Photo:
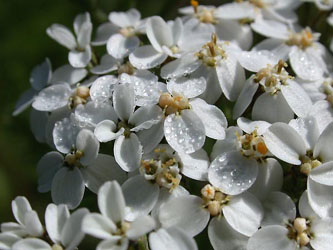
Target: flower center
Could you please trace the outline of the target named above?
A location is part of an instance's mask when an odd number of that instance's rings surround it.
[[[292,222],[290,222],[286,225],[288,230],[288,238],[291,239],[295,240],[299,245],[301,247],[305,246],[309,243],[312,236],[310,232],[310,222],[303,218],[298,217]]]
[[[309,175],[312,170],[313,169],[321,165],[323,163],[318,159],[313,157],[313,152],[309,150],[305,156],[301,156],[300,159],[302,163],[300,168],[300,172],[306,175]]]
[[[211,215],[211,216],[215,216],[220,215],[222,211],[222,207],[226,205],[230,200],[230,196],[227,195],[222,192],[217,188],[209,184],[208,184],[201,189],[201,193],[203,201],[203,206],[208,210]]]
[[[333,107],[333,79],[331,78],[327,78],[321,85],[319,89],[320,91],[326,95],[326,99]]]
[[[80,162],[80,159],[84,156],[84,152],[83,152],[79,150],[74,150],[72,153],[68,153],[65,157],[65,163],[68,167],[72,168],[76,167],[81,168],[82,166]]]
[[[125,221],[121,221],[116,224],[117,225],[117,229],[116,232],[112,233],[112,235],[124,236],[130,228],[130,222]]]
[[[213,33],[212,36],[211,41],[205,44],[202,48],[196,55],[199,59],[203,61],[203,63],[210,67],[216,67],[217,63],[221,60],[226,59],[227,56],[224,49],[223,50],[223,46],[221,43],[217,43],[217,37],[215,33]],[[225,42],[226,46],[229,43]]]
[[[75,90],[73,94],[69,99],[69,103],[68,106],[71,110],[80,104],[86,104],[88,99],[90,96],[89,88],[85,86],[78,86]]]
[[[210,8],[211,9],[205,8],[203,7],[199,8],[199,4],[198,1],[192,0],[191,0],[191,4],[194,10],[195,15],[198,20],[203,23],[209,23],[216,24],[217,22],[217,21],[214,16],[214,9]]]
[[[164,92],[166,93],[162,93],[159,100],[159,105],[163,110],[163,111],[166,116],[172,114],[176,114],[181,112],[181,110],[188,109],[190,109],[190,105],[188,99],[184,96],[181,94],[177,94],[169,95],[171,94]]]
[[[281,90],[281,85],[285,85],[289,84],[286,82],[290,79],[293,79],[293,77],[289,75],[285,68],[285,67],[289,66],[282,60],[281,60],[273,67],[268,64],[267,67],[262,69],[257,72],[255,76],[254,81],[260,84],[265,92],[270,94],[273,95],[277,93]]]
[[[267,147],[266,146],[262,136],[257,134],[257,129],[256,129],[250,134],[246,134],[242,136],[240,136],[237,132],[236,136],[239,143],[241,153],[246,157],[252,157],[256,159],[257,160],[263,160],[263,158],[267,156],[269,152]]]
[[[120,74],[125,73],[129,75],[133,75],[136,69],[135,68],[129,61],[125,63],[120,65],[118,68],[118,75],[122,75]]]
[[[289,40],[285,43],[290,46],[294,45],[299,47],[299,48],[304,50],[305,49],[313,45],[314,42],[318,40],[318,36],[316,36],[312,33],[311,29],[307,27],[300,32],[299,33],[291,32],[289,36]]]
[[[131,130],[134,126],[124,121],[119,121],[117,125],[118,131],[121,129],[124,129],[123,135],[127,138],[129,138],[131,133]]]
[[[166,156],[165,149],[158,148],[153,151],[158,155],[157,159],[149,159],[141,161],[140,173],[144,176],[146,180],[152,181],[158,184],[159,186],[167,188],[171,191],[179,185],[182,177],[180,174],[179,166],[177,161],[174,157],[170,156]]]
[[[58,244],[54,244],[53,246],[52,244],[52,250],[63,250],[63,247],[62,246]]]
[[[128,27],[125,27],[120,29],[119,32],[119,33],[125,37],[129,37],[134,36],[136,35],[135,30],[132,26]]]

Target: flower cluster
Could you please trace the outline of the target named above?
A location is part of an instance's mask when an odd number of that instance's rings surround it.
[[[50,145],[51,151],[43,156],[37,165],[39,192],[51,192],[53,204],[47,205],[44,227],[25,197],[17,197],[11,204],[16,223],[1,224],[0,248],[18,250],[41,249],[57,250],[77,248],[86,233],[101,240],[96,249],[126,250],[140,245],[140,249],[163,250],[196,250],[197,246],[194,238],[208,228],[208,239],[215,250],[245,249],[250,250],[286,250],[303,249],[332,250],[333,234],[333,60],[329,50],[319,42],[320,34],[298,24],[295,10],[303,3],[295,0],[240,0],[217,7],[200,5],[196,0],[192,0],[190,6],[179,9],[181,17],[167,21],[157,15],[142,19],[139,11],[131,9],[126,12],[110,12],[108,22],[103,23],[94,31],[89,13],[80,14],[74,19],[73,30],[56,23],[47,29],[47,35],[68,49],[68,64],[53,70],[49,58],[34,68],[30,77],[31,88],[21,96],[14,112],[15,116],[31,105],[31,129],[37,141]],[[91,213],[85,208],[80,208],[70,214],[69,209],[76,209],[84,198],[85,187],[98,195],[99,213]],[[314,1],[320,9],[327,10],[333,8],[333,1]],[[253,44],[254,34],[266,37],[261,42]],[[332,15],[327,22],[333,24]],[[95,51],[105,51],[104,56]]]

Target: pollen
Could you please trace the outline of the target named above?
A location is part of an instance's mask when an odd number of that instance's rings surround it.
[[[297,46],[301,49],[303,50],[313,45],[314,42],[318,40],[319,37],[314,35],[309,27],[308,27],[298,33],[292,32],[291,32],[289,36],[289,40],[286,43],[286,44],[291,46],[293,45]]]
[[[267,154],[268,150],[264,142],[259,142],[257,145],[257,150],[260,154],[265,155]]]
[[[164,114],[167,115],[178,113],[185,109],[189,109],[190,107],[190,105],[188,99],[184,96],[180,94],[174,94],[172,95],[168,93],[162,93],[159,100],[159,105],[163,110]]]

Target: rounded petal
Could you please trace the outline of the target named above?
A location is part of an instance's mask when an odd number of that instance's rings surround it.
[[[290,32],[288,27],[287,25],[277,21],[271,20],[264,20],[262,19],[251,24],[252,29],[258,33],[262,35],[270,38],[274,38],[283,40],[287,40],[289,36]]]
[[[282,250],[280,249],[289,250],[293,250],[297,249],[297,244],[295,240],[291,240],[287,237],[288,233],[288,229],[284,227],[276,225],[272,225],[274,226],[270,226],[264,227],[258,231],[249,239],[247,247],[248,250],[268,250],[266,249],[275,250]]]
[[[240,233],[234,230],[229,224],[224,217],[220,218],[216,217],[211,220],[211,221],[208,227],[208,236],[211,243],[214,249],[215,250],[246,250],[246,246],[249,238]]]
[[[111,75],[106,75],[104,76],[98,77],[93,83],[90,89],[90,94],[92,101],[107,102],[111,100],[112,100],[112,95],[114,88],[118,82],[118,80],[115,76]]]
[[[174,114],[170,115],[165,119],[164,126],[165,137],[170,146],[178,152],[192,153],[200,149],[203,145],[205,141],[205,128],[203,123],[199,117],[191,110],[183,110],[179,116]]]
[[[129,240],[126,238],[122,238],[118,236],[114,236],[110,239],[108,239],[103,241],[98,244],[96,250],[111,250],[109,249],[116,250],[127,250],[129,245]]]
[[[20,114],[25,110],[33,103],[35,95],[37,95],[36,91],[31,88],[21,94],[17,102],[16,101],[15,109],[12,114],[14,116],[16,116]]]
[[[314,181],[320,184],[331,186],[333,186],[333,161],[331,161],[329,162],[323,163],[323,164],[313,169],[310,173],[310,178]]]
[[[21,240],[21,237],[18,236],[12,233],[5,233],[2,229],[2,233],[0,235],[0,248],[4,250],[8,250],[12,249],[12,246],[17,242]]]
[[[205,181],[209,178],[208,177],[209,158],[205,150],[201,149],[199,149],[199,150],[191,154],[187,154],[179,152],[176,154],[180,157],[182,166],[181,171],[184,175],[195,180]]]
[[[113,182],[108,182],[102,185],[98,192],[98,205],[99,209],[103,215],[111,220],[116,224],[123,221],[124,220],[125,212],[125,199],[123,195],[122,190],[120,186],[116,181],[111,181]]]
[[[40,237],[44,234],[44,230],[42,225],[39,219],[37,212],[33,210],[26,212],[24,216],[24,224],[26,228],[27,233],[32,236],[39,237]]]
[[[46,209],[45,216],[45,223],[47,231],[48,234],[52,241],[56,243],[60,243],[61,239],[61,233],[64,227],[64,226],[70,215],[69,211],[66,205],[61,204],[57,206],[54,204],[49,204]]]
[[[58,109],[67,105],[68,103],[68,98],[69,98],[71,94],[71,90],[68,84],[54,84],[56,85],[52,85],[47,88],[43,89],[34,100],[32,104],[33,108],[40,111],[52,111]]]
[[[111,12],[109,15],[109,20],[116,25],[120,27],[126,27],[135,26],[136,23],[140,20],[141,16],[140,12],[138,10],[131,8],[133,9],[130,9],[126,12]]]
[[[88,234],[100,239],[107,239],[112,238],[112,233],[116,231],[117,229],[116,225],[108,218],[100,214],[96,213],[90,213],[83,218],[82,225],[82,229],[84,233]]]
[[[52,74],[51,62],[50,61],[47,57],[44,62],[34,67],[33,71],[31,72],[30,79],[29,79],[32,86],[37,91],[42,89],[43,88],[50,82]]]
[[[82,68],[75,68],[68,64],[66,65],[64,65],[56,69],[53,73],[51,81],[52,83],[63,82],[69,83],[71,85],[76,84],[87,76],[88,72],[86,69]]]
[[[296,217],[296,208],[294,202],[289,196],[284,193],[280,192],[272,192],[266,199],[263,203],[264,211],[265,209],[265,214],[264,219],[262,223],[262,226],[274,225],[279,225],[283,226],[287,224],[289,221],[293,221]]]
[[[47,112],[38,111],[34,109],[33,108],[30,112],[30,127],[35,138],[39,143],[44,143],[46,140],[46,128],[48,121],[49,116]]]
[[[236,151],[230,151],[232,152],[227,152],[220,155],[212,162],[209,168],[208,175],[209,182],[216,187],[218,187],[223,192],[230,195],[236,195],[241,193],[245,191],[252,186],[255,181],[257,177],[258,171],[258,165],[255,159],[242,156],[240,152]]]
[[[190,101],[190,105],[192,106],[192,110],[199,116],[202,121],[205,127],[205,132],[208,137],[218,140],[221,140],[225,138],[225,129],[227,128],[228,124],[227,120],[224,114],[220,109],[213,105],[207,104],[204,100],[197,98],[195,99]]]
[[[144,153],[148,153],[152,151],[161,141],[164,137],[164,123],[162,122],[159,123],[154,125],[150,128],[149,129],[141,130],[137,133],[138,138],[141,143],[142,144]]]
[[[116,85],[114,88],[113,99],[113,103],[115,111],[120,119],[124,121],[126,121],[130,118],[134,111],[135,105],[135,94],[133,86],[129,84],[122,84],[120,85]]]
[[[159,186],[148,181],[141,175],[136,175],[136,176],[129,178],[122,186],[123,193],[125,198],[127,208],[125,218],[129,221],[133,221],[140,217],[148,214],[152,210],[156,203],[159,195]]]
[[[52,250],[51,246],[49,244],[42,240],[37,238],[27,238],[19,241],[14,244],[11,249],[14,250]]]
[[[119,136],[116,140],[114,146],[114,156],[116,161],[124,171],[130,172],[135,170],[135,169],[139,168],[142,154],[142,146],[138,138],[134,133],[130,133],[130,135],[128,138],[123,135]]]
[[[32,210],[32,209],[29,202],[26,198],[22,196],[18,196],[12,201],[11,205],[13,214],[17,222],[18,222],[22,225],[24,225],[25,215],[28,212]]]
[[[146,45],[138,48],[132,53],[130,54],[129,59],[129,60],[132,65],[138,69],[148,69],[156,67],[162,64],[168,56],[167,54],[161,53],[157,51],[150,45]]]
[[[177,250],[197,250],[198,248],[194,239],[187,235],[186,233],[179,229],[175,227],[173,227],[166,229],[162,228],[157,231],[150,234],[149,237],[149,244],[151,248],[151,250],[170,250],[168,249]]]
[[[135,126],[135,127],[130,130],[136,132],[143,130],[148,129],[149,129],[154,125],[160,123],[162,120],[163,116],[163,112],[161,108],[159,106],[155,105],[146,105],[148,106],[143,106],[136,110],[132,116],[130,118],[128,122],[129,123]]]
[[[99,150],[99,143],[93,132],[89,130],[85,129],[82,129],[78,134],[76,141],[76,149],[82,152],[83,152],[83,156],[80,159],[80,163],[85,166],[87,166],[93,162],[96,158],[98,154]]]
[[[70,51],[68,55],[68,60],[72,67],[73,66],[75,68],[83,68],[87,66],[91,59],[92,55],[91,49],[90,46],[87,46],[84,51],[80,51],[76,50]]]
[[[226,206],[222,207],[222,211],[225,218],[229,225],[235,230],[244,235],[249,237],[253,235],[257,231],[261,224],[264,214],[264,212],[260,202],[253,195],[248,192],[245,192],[239,195],[231,197],[229,202]]]
[[[147,215],[142,215],[134,220],[131,224],[130,228],[127,232],[127,237],[132,240],[136,240],[140,237],[145,235],[151,231],[155,228],[155,221],[151,216]]]
[[[146,30],[147,36],[154,49],[160,52],[162,52],[162,46],[166,46],[168,47],[172,46],[174,42],[173,39],[172,32],[170,28],[167,24],[162,18],[158,16],[154,16],[149,19],[146,25]]]
[[[314,157],[320,157],[321,160],[325,162],[332,161],[333,159],[333,153],[331,145],[333,138],[333,123],[330,123],[321,134],[314,148]]]
[[[268,93],[264,93],[259,96],[255,102],[252,109],[252,120],[261,120],[266,121],[272,123],[279,122],[283,122],[287,123],[294,118],[294,113],[283,96],[279,91],[278,93],[272,96]]]
[[[108,40],[111,36],[119,31],[119,27],[118,27],[112,23],[108,22],[104,23],[102,23],[97,29],[95,39],[90,43],[94,46],[98,46],[106,44]]]
[[[249,134],[255,131],[256,129],[258,135],[262,135],[271,125],[270,123],[263,121],[252,121],[246,118],[242,117],[241,117],[237,119],[237,124],[240,129]]]
[[[117,139],[119,136],[123,134],[124,130],[125,129],[121,129],[117,132],[114,132],[117,128],[116,124],[112,121],[110,120],[106,120],[97,124],[96,129],[95,127],[94,133],[99,142],[106,142]]]
[[[74,36],[72,32],[66,27],[62,25],[58,24],[53,24],[49,28],[48,27],[46,31],[49,36],[60,44],[69,49],[70,50],[75,49],[76,47],[76,41]]]
[[[72,169],[72,170],[66,167],[62,167],[54,176],[52,183],[51,192],[52,199],[55,204],[65,204],[70,208],[68,209],[73,209],[77,207],[80,203],[83,197],[85,188],[83,179],[81,174],[77,167]]]
[[[182,196],[171,199],[161,206],[159,213],[159,219],[161,223],[163,228],[177,227],[177,228],[182,230],[192,237],[198,234],[203,231],[207,224],[209,220],[210,216],[209,212],[202,207],[202,199],[198,197],[193,195],[187,196]]]
[[[310,98],[303,88],[298,84],[294,81],[289,80],[287,85],[281,86],[281,91],[285,99],[290,107],[298,117],[304,117],[308,114],[312,107],[312,102]]]
[[[120,34],[114,34],[108,39],[107,44],[107,50],[110,55],[117,59],[121,59],[128,56],[131,53],[139,46],[140,41],[136,36],[126,37]]]
[[[111,56],[107,54],[106,54],[101,57],[100,64],[94,67],[90,70],[92,74],[101,75],[108,73],[117,69],[118,67],[119,60],[118,60]]]
[[[298,207],[300,215],[304,218],[306,218],[312,221],[319,219],[318,215],[316,214],[310,205],[308,197],[308,192],[306,191],[308,190],[304,191],[299,200]]]
[[[311,224],[311,230],[314,234],[314,236],[312,240],[311,238],[310,244],[314,249],[327,250],[328,250],[332,248],[333,230],[333,220],[332,220],[326,219],[328,220],[318,220]]]
[[[88,167],[81,169],[81,173],[85,181],[85,184],[92,192],[97,193],[101,185],[108,181],[115,180],[122,184],[127,178],[126,172],[121,169],[113,157],[105,154],[98,154],[97,158],[91,163]]]
[[[187,97],[188,98],[193,98],[198,96],[203,93],[206,89],[206,81],[204,77],[196,78],[188,77],[190,78],[184,77],[180,77],[176,79],[172,79],[167,82],[167,88],[170,94],[171,93],[180,93]]]
[[[305,155],[306,149],[304,142],[300,136],[293,128],[286,124],[278,122],[274,124],[270,127],[267,130],[263,135],[265,143],[270,152],[277,157],[282,160],[289,163],[296,165],[302,164],[298,157]]]

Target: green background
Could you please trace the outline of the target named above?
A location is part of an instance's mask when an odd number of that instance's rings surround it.
[[[0,7],[0,140],[0,222],[14,221],[11,211],[10,203],[17,195],[23,195],[27,197],[32,205],[33,209],[37,210],[42,221],[46,205],[51,202],[50,193],[42,194],[37,192],[37,182],[36,165],[43,154],[49,151],[48,147],[35,141],[29,127],[29,112],[27,111],[16,117],[12,116],[16,101],[23,92],[30,87],[29,80],[30,72],[35,65],[40,64],[47,56],[51,60],[53,69],[66,63],[68,51],[47,36],[45,31],[52,23],[59,23],[71,28],[76,15],[85,11],[91,12],[94,27],[107,19],[107,14],[111,11],[125,11],[132,7],[137,8],[142,14],[142,18],[154,15],[160,15],[166,20],[177,17],[177,8],[189,5],[190,1],[184,0],[64,0],[51,1],[47,0],[35,0],[31,1],[21,0],[0,0]],[[328,44],[331,30],[325,23],[325,19],[317,20],[314,16],[321,16],[314,6],[308,4],[300,9],[302,25],[309,24],[311,20],[316,20],[314,24],[318,29],[323,31],[322,41]],[[96,209],[95,196],[87,192],[83,205]],[[94,240],[88,238],[79,249],[93,249]],[[199,3],[219,5],[229,1],[218,1],[202,1]],[[210,249],[207,246],[199,249]]]

